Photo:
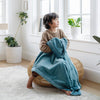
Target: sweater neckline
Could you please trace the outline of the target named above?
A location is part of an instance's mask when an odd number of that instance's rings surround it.
[[[56,32],[51,32],[53,31],[47,30],[47,31],[53,34],[59,33],[58,32],[58,28]]]

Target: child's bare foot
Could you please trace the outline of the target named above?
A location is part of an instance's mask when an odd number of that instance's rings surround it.
[[[32,84],[32,82],[34,78],[33,76],[30,76],[27,84],[27,88],[32,89],[33,89]]]
[[[29,80],[27,84],[27,88],[32,89],[33,87],[32,86],[32,82]]]
[[[29,87],[27,86],[28,89],[33,89],[33,87]]]
[[[72,94],[71,93],[71,91],[61,90],[64,92],[68,95]]]

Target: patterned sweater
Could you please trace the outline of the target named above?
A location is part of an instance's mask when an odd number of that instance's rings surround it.
[[[69,42],[70,43],[68,38],[67,37],[61,29],[57,29],[57,32],[52,32],[48,30],[44,31],[42,35],[42,38],[40,44],[40,49],[41,51],[46,53],[51,52],[51,49],[50,48],[46,43],[54,37],[56,37],[60,39],[62,38],[66,38],[68,41],[67,50],[69,46]]]

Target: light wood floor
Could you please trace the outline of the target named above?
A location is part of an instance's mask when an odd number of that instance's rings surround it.
[[[83,90],[90,93],[95,95],[100,96],[100,84],[87,80],[84,79],[81,81],[82,89]],[[0,61],[0,67],[10,67],[19,65],[23,67],[27,68],[30,62],[31,61],[22,60],[22,62],[18,64],[10,64],[5,61]]]

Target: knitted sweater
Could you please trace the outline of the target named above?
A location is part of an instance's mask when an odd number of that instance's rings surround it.
[[[46,43],[54,37],[56,37],[60,39],[62,38],[66,38],[68,41],[67,50],[69,46],[69,40],[62,30],[61,29],[57,29],[57,32],[52,32],[48,30],[44,31],[42,35],[42,38],[40,44],[40,50],[43,52],[47,53],[51,52],[51,49],[50,48]]]

